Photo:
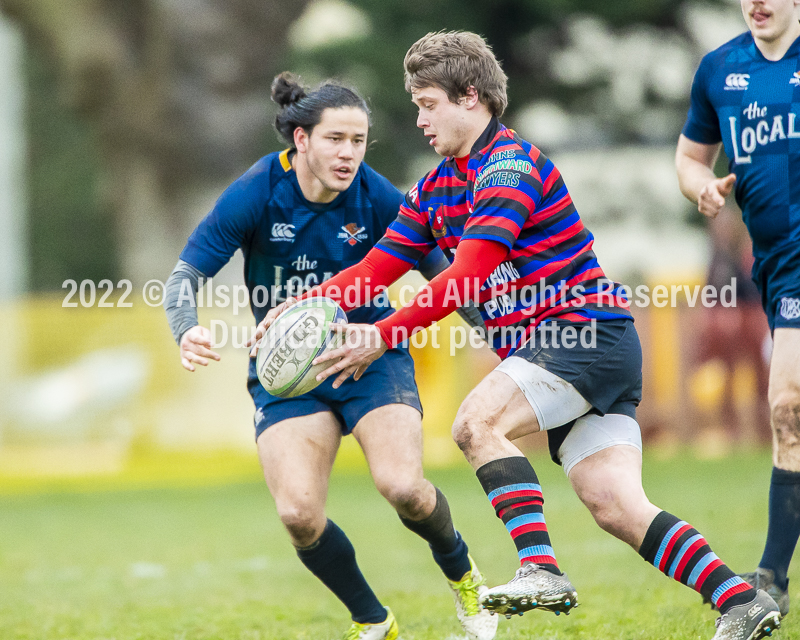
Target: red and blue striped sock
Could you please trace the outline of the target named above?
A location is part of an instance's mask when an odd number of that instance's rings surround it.
[[[654,519],[649,528],[639,551],[642,557],[666,575],[692,588],[706,597],[724,614],[733,606],[750,602],[756,595],[755,590],[731,570],[712,551],[704,537],[691,525],[662,510]]]
[[[556,561],[543,514],[543,497],[536,473],[525,457],[510,457],[496,460],[484,465],[477,470],[477,477],[495,509],[497,515],[503,522],[517,547],[520,563],[533,562],[558,575],[562,575]]]

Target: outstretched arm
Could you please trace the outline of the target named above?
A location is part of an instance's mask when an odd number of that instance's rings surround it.
[[[418,263],[417,270],[426,280],[430,281],[447,269],[451,266],[441,249],[437,246],[423,259]],[[485,331],[485,324],[481,316],[480,311],[476,304],[470,300],[464,300],[462,306],[456,310],[459,316],[470,326]]]
[[[508,248],[501,243],[485,240],[472,239],[460,242],[454,263],[423,287],[409,305],[374,325],[354,324],[336,326],[336,330],[345,335],[344,345],[316,359],[315,364],[338,358],[338,362],[317,376],[318,381],[324,380],[332,375],[339,374],[332,387],[337,388],[352,374],[357,380],[367,367],[391,347],[396,346],[418,331],[443,318],[462,305],[469,295],[475,295],[475,291],[501,263],[508,253]]]
[[[712,218],[716,217],[725,204],[725,200],[732,190],[736,179],[736,175],[732,173],[723,178],[717,178],[713,171],[714,165],[719,155],[721,144],[705,144],[696,142],[681,134],[679,140],[676,153],[676,166],[681,192],[690,200],[698,205],[698,210],[706,216]]]
[[[247,346],[252,346],[251,358],[258,352],[258,342],[278,315],[297,301],[311,297],[324,296],[335,300],[346,312],[363,305],[381,292],[412,268],[412,264],[373,247],[367,254],[362,261],[342,271],[332,278],[316,286],[297,298],[291,298],[271,309],[257,327]]]
[[[180,357],[182,366],[189,371],[195,371],[195,363],[206,367],[209,360],[219,360],[220,356],[212,350],[211,335],[208,329],[199,325],[197,310],[197,295],[200,279],[205,277],[201,271],[183,260],[179,260],[174,270],[167,280],[164,306],[173,336],[180,348]]]

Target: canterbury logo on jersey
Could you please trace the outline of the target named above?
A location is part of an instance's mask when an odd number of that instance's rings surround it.
[[[296,226],[286,223],[275,223],[272,228],[270,241],[281,241],[294,242],[295,236],[294,230]]]
[[[790,85],[799,86],[800,86],[800,72],[794,72],[793,76],[791,77],[789,81]]]
[[[750,74],[746,74],[732,73],[727,76],[725,80],[725,90],[746,90],[749,85]]]

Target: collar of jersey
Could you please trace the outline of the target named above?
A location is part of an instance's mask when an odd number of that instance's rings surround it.
[[[770,60],[766,58],[756,44],[752,33],[748,32],[750,43],[754,51],[754,54],[757,59],[764,62],[773,63],[777,63],[797,55],[800,48],[800,37],[796,38],[787,50],[783,57],[778,60]]]
[[[358,178],[358,174],[360,171],[360,165],[355,178],[348,189],[338,194],[334,200],[328,203],[318,203],[307,200],[304,195],[297,179],[297,175],[291,164],[291,157],[297,152],[292,149],[287,149],[279,154],[279,159],[282,169],[294,188],[299,199],[308,209],[317,213],[321,213],[337,207],[345,200],[350,189]]]
[[[473,145],[469,154],[469,159],[477,157],[482,157],[490,146],[492,146],[499,132],[506,128],[501,124],[496,116],[492,116],[491,120],[485,129]],[[447,165],[451,166],[456,175],[464,177],[466,176],[465,172],[462,172],[455,157],[449,157],[446,161]]]

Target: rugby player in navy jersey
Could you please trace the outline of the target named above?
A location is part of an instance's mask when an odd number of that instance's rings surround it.
[[[199,325],[195,305],[186,300],[186,290],[195,299],[200,280],[213,277],[239,248],[245,256],[244,274],[257,322],[287,295],[324,280],[362,259],[395,217],[403,195],[363,162],[369,129],[369,110],[364,100],[349,88],[330,81],[308,93],[291,74],[280,74],[273,83],[272,97],[281,107],[274,126],[291,148],[263,157],[229,187],[191,235],[168,282],[166,307],[183,366],[190,371],[220,357],[212,350],[210,330]],[[363,379],[334,390],[330,381],[299,397],[284,399],[269,395],[258,382],[254,359],[250,364],[248,386],[256,407],[255,430],[260,462],[279,515],[303,564],[347,606],[353,621],[345,640],[395,640],[399,630],[393,614],[381,604],[359,569],[352,544],[342,530],[326,517],[325,505],[332,466],[343,435],[352,433],[362,448],[377,488],[397,511],[403,524],[427,541],[450,586],[461,625],[471,640],[492,640],[498,619],[479,607],[479,596],[487,587],[454,526],[445,496],[423,477],[421,409],[411,356],[405,346],[397,345]],[[349,318],[358,323],[374,323],[394,313],[384,293],[365,307],[351,310]],[[419,267],[428,279],[446,267],[447,262],[441,253]]]
[[[796,12],[800,0],[741,0],[743,14],[749,30],[704,57],[693,82],[689,115],[677,146],[676,163],[681,191],[707,216],[714,219],[733,190],[753,241],[754,262],[752,276],[759,289],[774,341],[771,359],[768,397],[773,438],[773,465],[769,497],[768,533],[764,553],[755,572],[743,576],[750,583],[769,592],[779,604],[783,616],[790,610],[787,573],[800,532],[800,23]],[[718,179],[712,170],[723,146],[729,161],[729,175]]]
[[[509,583],[491,589],[480,598],[485,608],[508,616],[534,609],[568,613],[577,603],[576,591],[557,563],[544,518],[542,488],[532,465],[512,441],[526,434],[547,430],[552,458],[562,465],[575,491],[602,528],[628,544],[662,572],[709,597],[721,611],[714,640],[755,640],[771,633],[779,624],[778,606],[765,591],[757,591],[725,566],[694,527],[649,502],[641,485],[641,434],[634,415],[641,396],[641,348],[621,285],[607,280],[592,249],[593,237],[583,225],[558,170],[541,151],[498,122],[507,104],[505,75],[487,44],[476,33],[430,33],[412,46],[405,58],[405,85],[419,111],[417,123],[443,161],[408,192],[395,222],[365,260],[305,294],[350,299],[372,287],[391,283],[438,245],[452,264],[426,285],[409,305],[373,325],[355,324],[339,327],[348,342],[330,355],[344,358],[319,376],[336,377],[334,388],[346,384],[348,376],[364,377],[401,338],[446,316],[481,284],[477,293],[490,344],[504,360],[465,398],[453,426],[453,435],[515,543],[521,567]],[[257,339],[274,318],[280,306],[260,323]]]

